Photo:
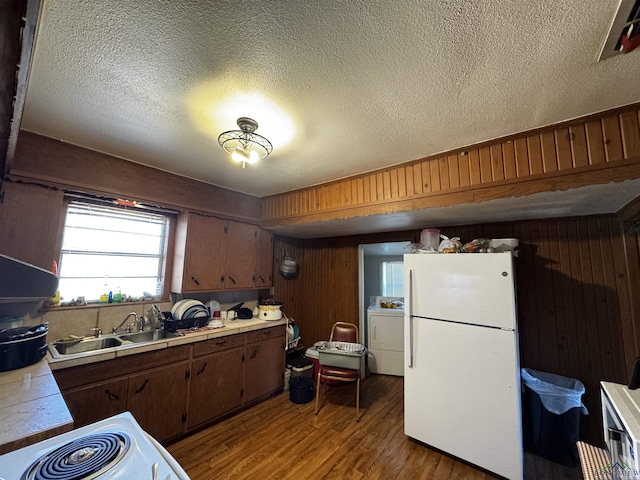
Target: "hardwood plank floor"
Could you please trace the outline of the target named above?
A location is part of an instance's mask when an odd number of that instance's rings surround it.
[[[404,434],[403,415],[403,378],[373,374],[361,383],[361,422],[355,422],[355,385],[347,384],[328,387],[328,397],[321,396],[321,406],[318,416],[314,415],[315,402],[302,405],[291,403],[287,391],[233,417],[190,436],[167,447],[193,480],[224,479],[293,480],[316,479],[463,479],[490,479],[494,476],[427,447],[407,438]],[[582,479],[581,469],[564,467],[527,453],[525,457],[525,479]]]

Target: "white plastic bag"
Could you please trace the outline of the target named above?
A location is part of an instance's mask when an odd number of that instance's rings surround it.
[[[461,242],[459,237],[453,237],[450,239],[444,235],[441,234],[440,236],[442,240],[441,241],[438,247],[438,251],[451,253],[459,251],[462,246]]]
[[[521,377],[524,384],[538,394],[544,407],[550,412],[559,415],[563,414],[572,408],[581,406],[583,415],[588,415],[588,411],[582,402],[582,396],[585,392],[585,388],[582,382],[578,380],[550,373],[542,372],[527,368],[521,368]]]

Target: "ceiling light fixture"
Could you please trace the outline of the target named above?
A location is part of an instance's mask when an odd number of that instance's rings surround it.
[[[253,119],[245,117],[241,117],[237,119],[237,124],[240,130],[232,130],[224,132],[218,136],[218,140],[219,144],[226,152],[230,153],[233,160],[242,164],[244,169],[247,163],[254,164],[259,160],[268,156],[272,151],[273,147],[270,141],[261,135],[254,133],[258,127],[258,123]]]

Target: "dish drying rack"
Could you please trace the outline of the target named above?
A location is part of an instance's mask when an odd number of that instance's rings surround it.
[[[287,350],[295,349],[297,347],[301,337],[299,335],[291,340],[289,340],[289,328],[295,321],[293,318],[289,319],[283,311],[283,316],[284,316],[287,322],[286,326],[287,330],[287,340],[288,338],[286,349]]]

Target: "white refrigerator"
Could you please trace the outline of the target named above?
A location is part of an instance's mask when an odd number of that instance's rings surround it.
[[[404,256],[405,282],[405,328],[404,369],[405,435],[490,471],[511,479],[521,479],[523,475],[521,416],[521,401],[514,269],[512,252],[498,253],[450,254],[408,254]]]

